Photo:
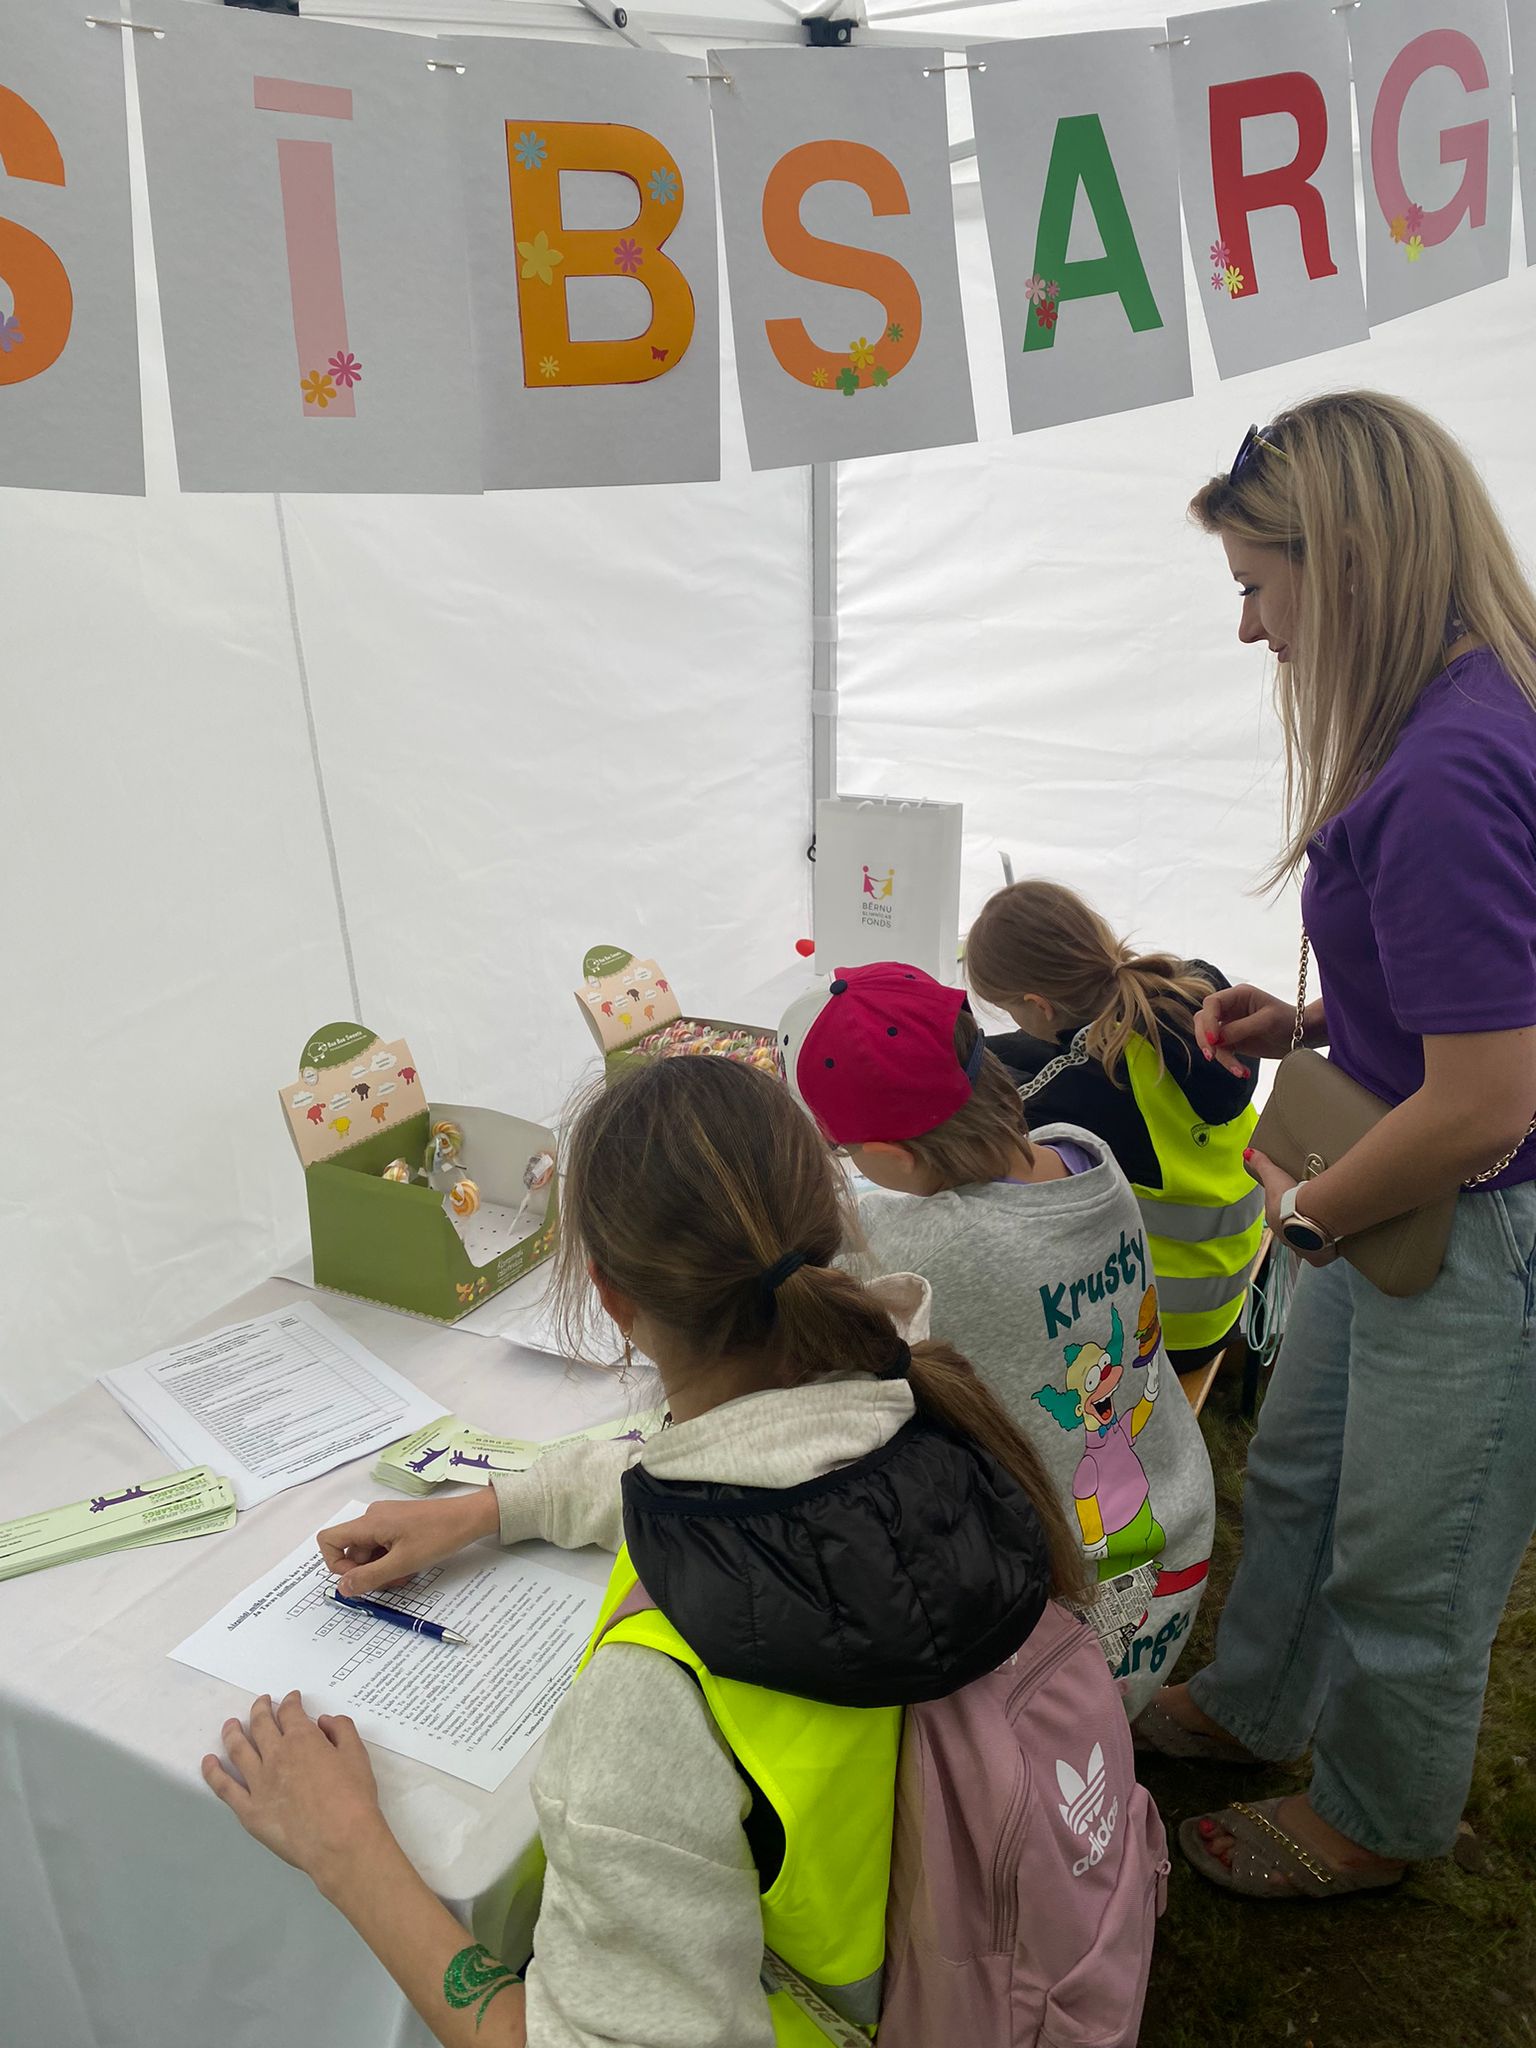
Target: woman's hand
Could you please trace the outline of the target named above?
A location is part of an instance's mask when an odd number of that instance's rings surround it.
[[[469,1495],[434,1501],[374,1501],[360,1518],[319,1531],[318,1543],[327,1567],[339,1577],[339,1592],[351,1597],[405,1584],[416,1573],[499,1529],[499,1510],[494,1490],[488,1485]]]
[[[1337,1245],[1318,1253],[1302,1252],[1289,1245],[1280,1230],[1279,1203],[1289,1189],[1302,1185],[1260,1151],[1253,1150],[1245,1154],[1244,1167],[1265,1192],[1266,1219],[1276,1245],[1291,1251],[1307,1263],[1320,1268],[1332,1264],[1340,1255]],[[1298,1208],[1298,1214],[1310,1222],[1314,1220],[1305,1209]]]
[[[287,1863],[311,1876],[322,1891],[330,1891],[351,1863],[377,1854],[381,1844],[393,1841],[379,1807],[372,1768],[365,1745],[350,1718],[322,1715],[317,1722],[304,1711],[298,1692],[290,1692],[276,1708],[268,1695],[254,1700],[246,1727],[236,1718],[225,1723],[221,1733],[229,1763],[212,1753],[201,1760],[204,1780],[252,1836]]]
[[[1237,1077],[1248,1078],[1249,1062],[1259,1059],[1281,1059],[1291,1052],[1295,1028],[1295,1007],[1253,986],[1246,984],[1213,992],[1202,1006],[1195,1023],[1196,1041],[1208,1059],[1214,1058]]]

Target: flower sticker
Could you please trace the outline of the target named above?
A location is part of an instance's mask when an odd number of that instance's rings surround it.
[[[836,381],[838,389],[846,396],[853,396],[860,387],[856,369],[847,366],[840,371]]]
[[[1044,287],[1046,299],[1052,303],[1059,301],[1060,291],[1060,283],[1053,281],[1048,281]]]
[[[1404,219],[1407,235],[1410,240],[1420,236],[1425,218],[1423,206],[1413,203],[1408,206]]]
[[[1048,331],[1054,329],[1059,319],[1059,305],[1053,300],[1045,300],[1036,309],[1037,326]]]
[[[541,375],[547,380],[551,380],[558,376],[560,367],[558,359],[547,355],[541,359],[539,366]]]
[[[652,173],[648,181],[648,190],[653,201],[661,205],[670,205],[678,198],[679,181],[675,172],[668,168],[659,168]]]
[[[1223,275],[1223,281],[1230,297],[1234,299],[1244,293],[1246,286],[1243,272],[1238,266],[1229,264]]]
[[[1409,263],[1417,263],[1422,257],[1426,246],[1419,235],[1413,234],[1407,242],[1405,252]]]
[[[639,244],[631,237],[624,237],[616,244],[613,251],[615,267],[625,275],[633,275],[640,269],[643,259],[643,253]]]
[[[827,388],[830,383],[830,372],[823,366],[817,366],[812,372],[812,384],[818,388]]]
[[[517,249],[523,260],[521,274],[524,280],[537,279],[546,285],[552,285],[554,281],[554,267],[563,262],[563,253],[550,247],[546,230],[541,230],[531,242],[518,242]]]
[[[1405,243],[1408,238],[1408,233],[1406,219],[1402,214],[1393,217],[1389,223],[1389,232],[1394,243]]]
[[[324,410],[337,394],[335,383],[329,374],[317,371],[305,376],[302,381],[302,389],[305,402]]]
[[[1210,252],[1211,261],[1217,270],[1224,272],[1231,262],[1229,247],[1224,240],[1220,239],[1211,245]]]
[[[547,146],[543,138],[531,129],[525,131],[516,138],[513,154],[518,166],[528,172],[542,167],[547,155]]]
[[[348,352],[342,351],[328,361],[328,369],[337,386],[349,389],[359,383],[362,377],[361,366],[356,357]]]
[[[24,341],[24,335],[16,314],[0,314],[0,352],[7,354]]]
[[[1039,305],[1044,301],[1048,288],[1045,280],[1037,274],[1031,274],[1024,286],[1027,302],[1032,305]]]
[[[1212,289],[1219,293],[1226,289],[1226,282],[1225,273],[1221,270],[1216,270],[1212,276]]]
[[[866,338],[862,337],[858,341],[851,343],[849,350],[850,362],[855,369],[869,368],[875,362],[875,348]]]
[[[878,364],[871,370],[871,383],[874,388],[885,388],[890,382],[890,372],[883,366]]]
[[[904,337],[904,328],[898,323],[892,322],[886,330],[886,338],[893,343],[900,343]]]

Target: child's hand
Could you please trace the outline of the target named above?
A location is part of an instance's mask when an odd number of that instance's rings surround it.
[[[350,1718],[323,1715],[316,1722],[304,1711],[299,1694],[293,1691],[277,1706],[268,1695],[253,1701],[247,1726],[232,1718],[220,1731],[229,1762],[213,1752],[201,1760],[205,1780],[251,1835],[287,1863],[309,1874],[324,1891],[350,1859],[368,1856],[390,1838],[380,1810],[368,1753]]]
[[[374,1502],[360,1518],[322,1530],[317,1539],[325,1563],[339,1578],[339,1592],[351,1597],[405,1584],[416,1573],[499,1529],[499,1507],[493,1489],[488,1485],[472,1494],[436,1501]]]

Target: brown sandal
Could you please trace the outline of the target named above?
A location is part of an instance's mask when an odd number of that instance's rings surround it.
[[[1358,1893],[1393,1889],[1403,1881],[1402,1869],[1386,1874],[1340,1870],[1326,1864],[1277,1822],[1281,1799],[1252,1804],[1238,1803],[1205,1819],[1233,1838],[1233,1849],[1224,1863],[1205,1846],[1199,1819],[1185,1821],[1178,1832],[1181,1849],[1196,1872],[1218,1887],[1244,1897],[1282,1901],[1331,1899]]]
[[[1197,1732],[1177,1722],[1155,1695],[1132,1724],[1133,1746],[1137,1754],[1154,1754],[1177,1760],[1265,1767],[1265,1762],[1229,1735]]]

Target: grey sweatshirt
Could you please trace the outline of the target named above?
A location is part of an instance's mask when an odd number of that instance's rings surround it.
[[[527,1994],[529,2048],[772,2048],[773,2030],[759,1978],[764,1944],[758,1882],[743,1829],[750,1798],[692,1677],[661,1653],[620,1642],[602,1650],[565,1697],[547,1732],[533,1790],[547,1862]],[[909,1385],[860,1377],[743,1397],[653,1437],[646,1445],[578,1444],[547,1455],[526,1472],[495,1477],[504,1544],[540,1537],[568,1548],[594,1543],[615,1551],[623,1540],[620,1476],[636,1460],[658,1477],[777,1488],[794,1487],[868,1455],[891,1439],[914,1412]],[[898,1281],[888,1296],[910,1341],[927,1334],[927,1288]]]
[[[870,1191],[859,1204],[872,1259],[848,1262],[865,1274],[913,1271],[932,1284],[932,1334],[955,1344],[992,1388],[1040,1454],[1073,1514],[1101,1583],[1099,1626],[1133,1715],[1171,1674],[1203,1590],[1214,1519],[1213,1483],[1204,1439],[1164,1354],[1145,1232],[1134,1195],[1104,1141],[1072,1125],[1052,1125],[1031,1133],[1033,1143],[1071,1140],[1098,1163],[1066,1179],[1028,1184],[985,1182],[926,1198]],[[1130,1574],[1132,1583],[1113,1592],[1102,1583]]]

